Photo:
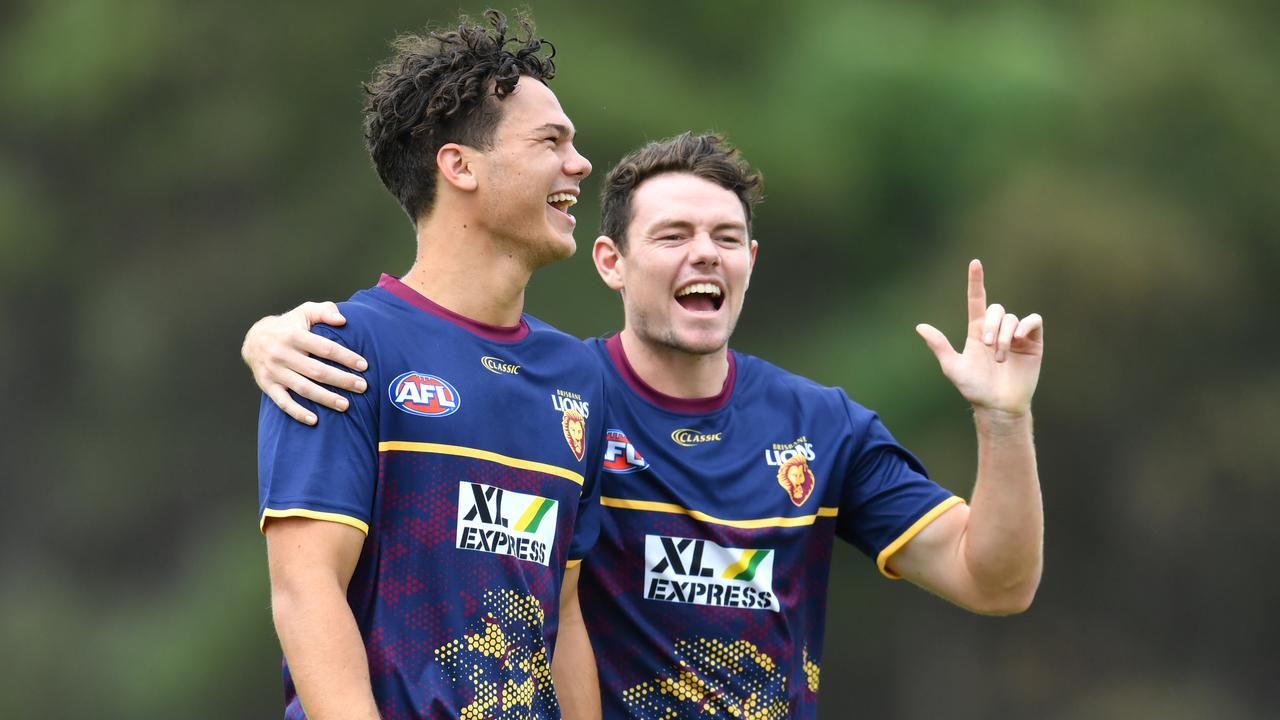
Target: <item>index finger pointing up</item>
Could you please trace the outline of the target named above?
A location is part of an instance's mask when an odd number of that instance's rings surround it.
[[[975,322],[980,324],[985,316],[987,307],[983,268],[979,259],[972,259],[968,268],[968,287],[967,291],[968,321],[972,326]]]

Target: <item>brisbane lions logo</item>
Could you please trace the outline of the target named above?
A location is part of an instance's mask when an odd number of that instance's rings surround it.
[[[803,505],[809,497],[815,485],[815,477],[808,465],[806,458],[801,455],[795,455],[783,463],[779,468],[777,474],[778,483],[786,490],[791,501],[798,507]]]
[[[570,409],[565,409],[561,419],[561,426],[564,437],[570,449],[578,461],[582,461],[585,451],[585,440],[586,424],[584,416],[576,410]]]

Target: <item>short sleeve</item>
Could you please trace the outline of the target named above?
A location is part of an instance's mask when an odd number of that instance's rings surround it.
[[[898,578],[886,566],[887,559],[934,519],[962,500],[930,479],[920,461],[897,443],[877,415],[845,399],[856,448],[847,468],[837,528],[839,536],[876,560],[878,568],[889,578]]]
[[[610,426],[608,401],[604,401],[603,380],[601,378],[601,401],[598,406],[604,409],[600,413],[602,420],[594,427],[593,441],[588,447],[583,486],[568,556],[568,566],[573,567],[586,558],[599,536],[602,512],[600,504],[600,477],[603,472],[603,457],[606,429]]]
[[[569,549],[568,562],[570,568],[584,560],[594,545],[599,535],[601,517],[599,473],[601,472],[599,460],[589,469],[584,479],[583,491],[579,499],[579,505]]]
[[[293,420],[264,395],[261,400],[258,436],[259,489],[259,527],[264,530],[267,517],[305,517],[342,523],[368,533],[377,479],[377,415],[376,392],[368,391],[359,395],[337,390],[349,400],[347,412],[336,412],[303,398],[298,401],[317,415],[318,423],[313,427]],[[364,353],[365,349],[327,326],[316,326],[312,331]],[[380,387],[371,376],[371,369],[363,374],[369,388]]]

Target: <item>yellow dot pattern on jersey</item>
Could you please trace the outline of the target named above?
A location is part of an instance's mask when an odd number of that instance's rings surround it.
[[[807,680],[807,686],[810,692],[817,693],[819,688],[819,684],[820,666],[811,660],[807,650],[807,644],[803,650],[803,667]]]
[[[789,701],[786,676],[775,660],[746,640],[726,642],[712,637],[677,641],[674,648],[679,665],[666,674],[623,691],[623,700],[636,717],[660,720],[674,720],[678,718],[732,718],[746,720],[782,720],[788,717]]]
[[[480,720],[494,716],[520,720],[559,715],[559,709],[551,682],[551,673],[542,634],[545,614],[539,602],[531,596],[507,589],[485,591],[482,601],[483,615],[469,627],[464,635],[437,648],[433,654],[453,682],[470,685],[473,701],[460,709],[460,717],[466,720]]]

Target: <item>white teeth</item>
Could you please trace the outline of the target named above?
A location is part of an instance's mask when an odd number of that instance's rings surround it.
[[[692,294],[708,294],[717,297],[721,296],[721,290],[713,284],[709,283],[695,283],[681,289],[676,293],[676,297],[680,297]]]
[[[548,196],[547,203],[552,204],[564,202],[568,203],[570,207],[577,203],[577,197],[569,193],[556,193]]]

